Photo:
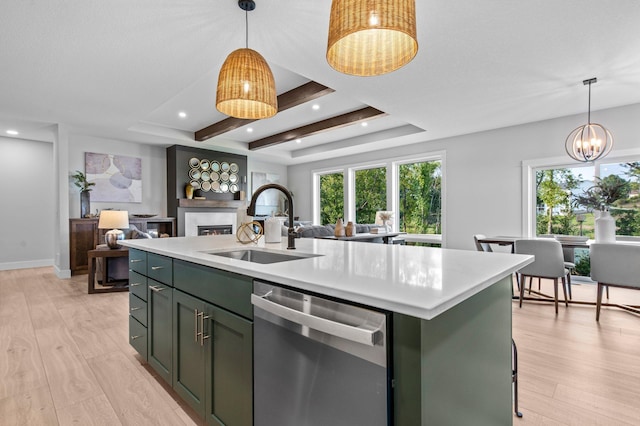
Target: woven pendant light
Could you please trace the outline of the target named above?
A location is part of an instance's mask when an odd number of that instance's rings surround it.
[[[262,119],[274,116],[278,112],[275,81],[269,66],[263,57],[257,52],[247,47],[233,51],[226,59],[219,73],[216,96],[216,108],[222,113],[239,119]],[[255,8],[255,3],[251,1],[238,1],[239,6],[246,12]]]
[[[333,0],[330,15],[327,60],[331,67],[342,73],[359,76],[374,76],[391,72],[405,65],[415,57],[418,47],[416,31],[415,0]]]

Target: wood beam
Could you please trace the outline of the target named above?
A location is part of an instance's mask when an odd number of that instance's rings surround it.
[[[278,96],[278,113],[288,109],[313,100],[334,92],[334,90],[314,81],[311,81]],[[229,117],[195,132],[193,137],[197,141],[204,141],[215,136],[231,131],[255,121],[251,119],[242,119]]]
[[[313,123],[254,141],[249,143],[249,150],[256,150],[291,141],[297,139],[348,126],[360,122],[388,115],[385,113],[370,106],[361,109]]]

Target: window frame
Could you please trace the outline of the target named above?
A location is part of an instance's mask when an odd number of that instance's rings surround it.
[[[349,164],[339,167],[331,167],[312,170],[313,197],[312,202],[313,224],[320,224],[320,176],[335,173],[343,173],[344,181],[344,218],[355,218],[355,171],[376,168],[386,168],[386,209],[397,213],[399,204],[399,166],[406,164],[434,161],[440,161],[441,183],[441,234],[444,238],[446,231],[446,151],[434,151],[418,155],[409,155],[397,157],[386,160],[375,160],[353,164]],[[394,231],[398,231],[399,221],[394,219],[393,224]]]
[[[536,200],[535,175],[538,170],[542,170],[562,168],[570,168],[590,165],[594,167],[594,176],[600,176],[600,168],[603,164],[622,163],[627,162],[640,161],[640,149],[632,149],[628,150],[622,150],[593,162],[583,163],[572,161],[568,156],[536,159],[522,161],[522,236],[529,238],[535,237],[536,233]]]

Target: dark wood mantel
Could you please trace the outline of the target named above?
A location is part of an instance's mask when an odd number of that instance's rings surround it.
[[[237,208],[241,207],[245,205],[245,201],[241,200],[214,200],[208,199],[204,200],[196,199],[178,199],[178,207],[189,208]]]

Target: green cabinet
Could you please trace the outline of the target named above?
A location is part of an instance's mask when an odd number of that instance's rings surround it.
[[[253,421],[252,347],[253,333],[252,322],[248,320],[176,289],[173,296],[173,388],[198,414],[206,419],[207,424],[214,425],[238,426],[251,425]]]
[[[173,301],[173,359],[174,363],[173,372],[173,388],[180,397],[186,402],[203,418],[205,414],[205,338],[202,332],[205,314],[205,302],[178,290],[174,290]]]
[[[148,330],[148,363],[167,383],[172,384],[172,295],[172,287],[148,278],[148,298],[147,302],[148,320],[147,324]]]

